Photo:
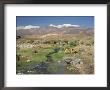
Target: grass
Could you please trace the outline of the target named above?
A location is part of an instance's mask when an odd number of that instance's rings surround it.
[[[57,53],[54,53],[52,56],[54,60],[55,61],[62,60],[62,59],[65,55],[63,51],[61,51]]]
[[[53,53],[51,56],[55,63],[51,64],[50,65],[48,69],[50,70],[48,71],[52,71],[54,72],[58,71],[58,67],[56,67],[56,62],[59,61],[63,60],[63,57],[73,57],[81,59],[82,62],[84,63],[85,73],[89,73],[89,70],[93,71],[91,72],[92,74],[94,70],[93,70],[94,68],[91,70],[89,67],[91,64],[94,65],[94,40],[93,36],[87,36],[79,37],[70,35],[66,39],[66,36],[63,36],[62,42],[64,40],[68,41],[68,44],[61,45],[53,44],[54,39],[56,40],[54,41],[58,41],[58,36],[57,38],[53,38],[50,37],[46,39],[50,42],[46,44],[41,43],[37,44],[36,47],[32,48],[19,48],[17,47],[16,53],[17,55],[21,55],[19,60],[16,61],[16,67],[17,71],[26,70],[28,65],[34,65],[42,62],[46,62],[47,59],[46,54],[47,56],[50,52],[54,52],[54,48],[60,48],[60,49],[57,53]],[[36,39],[35,37],[33,38],[29,38],[29,37],[27,38],[19,39],[17,42],[17,44],[21,44],[26,43],[24,44],[28,43],[33,44]],[[71,69],[68,73],[80,73],[82,72],[78,72],[82,70],[77,71],[78,69],[72,65],[71,67],[71,64],[68,68],[68,70]],[[69,53],[67,54],[64,52],[66,48],[70,48],[69,49],[73,48],[78,51],[75,55],[75,53]],[[25,62],[29,59],[32,61],[29,62]],[[41,40],[37,38],[37,41],[38,39],[40,43],[40,41]],[[34,52],[35,50],[36,52],[36,53]],[[52,40],[52,44],[51,42]],[[23,55],[23,59],[22,57]]]

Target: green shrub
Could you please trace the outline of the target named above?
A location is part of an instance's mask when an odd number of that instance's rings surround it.
[[[76,41],[72,41],[69,43],[70,47],[74,47],[78,45],[79,44],[78,41],[74,40]]]

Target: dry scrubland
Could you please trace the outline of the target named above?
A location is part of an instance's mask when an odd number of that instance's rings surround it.
[[[33,35],[27,36],[17,39],[16,44],[17,42],[16,53],[16,69],[17,69],[16,73],[19,74],[94,74],[94,37],[91,35],[86,35],[78,34],[76,35],[72,34],[54,35],[48,34],[50,35]]]

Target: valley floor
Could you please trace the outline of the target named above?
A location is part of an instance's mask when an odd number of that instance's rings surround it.
[[[16,73],[19,74],[94,74],[94,38],[93,36],[77,35],[61,35],[57,36],[48,36],[42,37],[32,36],[28,36],[21,38],[17,39],[16,44],[17,44],[16,49]]]

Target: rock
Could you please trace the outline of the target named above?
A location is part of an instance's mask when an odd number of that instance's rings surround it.
[[[61,61],[58,61],[59,64]]]
[[[27,60],[26,62],[31,62],[31,60]]]
[[[83,64],[83,62],[81,61],[82,60],[74,57],[65,57],[64,60],[67,64],[75,65],[79,64]]]
[[[79,59],[75,59],[71,61],[71,64],[76,65],[81,63],[81,60]]]
[[[20,75],[24,73],[16,73]]]

